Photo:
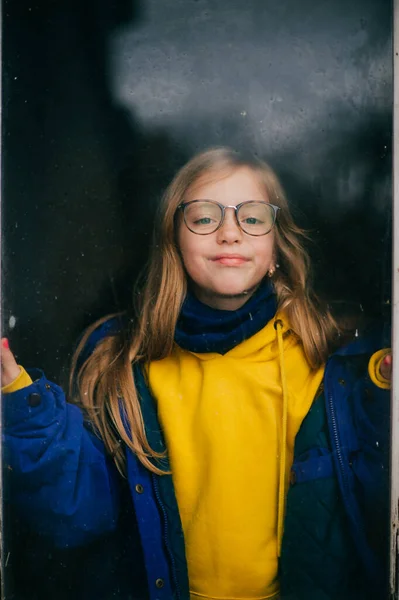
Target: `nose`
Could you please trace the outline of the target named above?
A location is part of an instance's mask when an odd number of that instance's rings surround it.
[[[228,207],[230,208],[226,208],[224,220],[222,225],[217,231],[217,240],[219,244],[227,243],[231,244],[241,241],[243,233],[237,223],[234,208]]]

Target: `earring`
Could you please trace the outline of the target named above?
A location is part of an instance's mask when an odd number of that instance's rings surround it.
[[[267,273],[267,275],[271,278],[275,273],[277,268],[279,268],[279,264],[275,264],[270,267]]]

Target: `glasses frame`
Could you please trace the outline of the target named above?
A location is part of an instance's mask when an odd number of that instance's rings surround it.
[[[182,211],[185,225],[191,232],[197,235],[211,235],[221,228],[225,219],[225,211],[229,208],[234,209],[236,222],[241,231],[246,234],[255,237],[260,237],[269,234],[273,229],[277,220],[277,214],[280,209],[280,207],[264,201],[247,200],[236,205],[224,205],[216,201],[207,199],[196,199],[178,205],[177,209]],[[205,233],[199,233],[191,229],[187,223],[185,216],[185,208],[189,205],[201,202],[208,202],[216,205],[221,209],[222,213],[221,219],[219,225],[213,231]],[[271,207],[273,210],[273,223],[271,227],[267,232],[260,234],[249,233],[243,229],[238,219],[238,211],[243,205],[250,204],[248,203],[264,204]]]

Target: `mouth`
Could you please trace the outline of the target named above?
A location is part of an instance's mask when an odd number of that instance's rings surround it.
[[[238,266],[246,263],[250,260],[242,255],[234,254],[223,254],[216,256],[211,259],[214,263],[227,266]]]

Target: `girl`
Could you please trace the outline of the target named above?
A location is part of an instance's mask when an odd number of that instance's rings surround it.
[[[339,330],[330,312],[321,310],[309,286],[309,260],[303,246],[304,232],[293,223],[281,185],[273,171],[261,161],[244,158],[230,149],[212,149],[193,158],[175,177],[164,196],[145,283],[135,297],[134,314],[103,319],[91,327],[79,344],[73,360],[70,395],[74,403],[66,403],[63,391],[38,371],[26,371],[17,365],[5,339],[2,352],[6,478],[5,501],[12,505],[21,523],[35,533],[46,551],[84,557],[85,567],[74,589],[70,580],[63,583],[67,598],[262,600],[272,598],[313,600],[383,598],[388,512],[387,456],[389,445],[389,400],[383,396],[389,386],[390,355],[377,338],[355,342],[331,355],[331,348]],[[47,593],[60,597],[60,588]]]

